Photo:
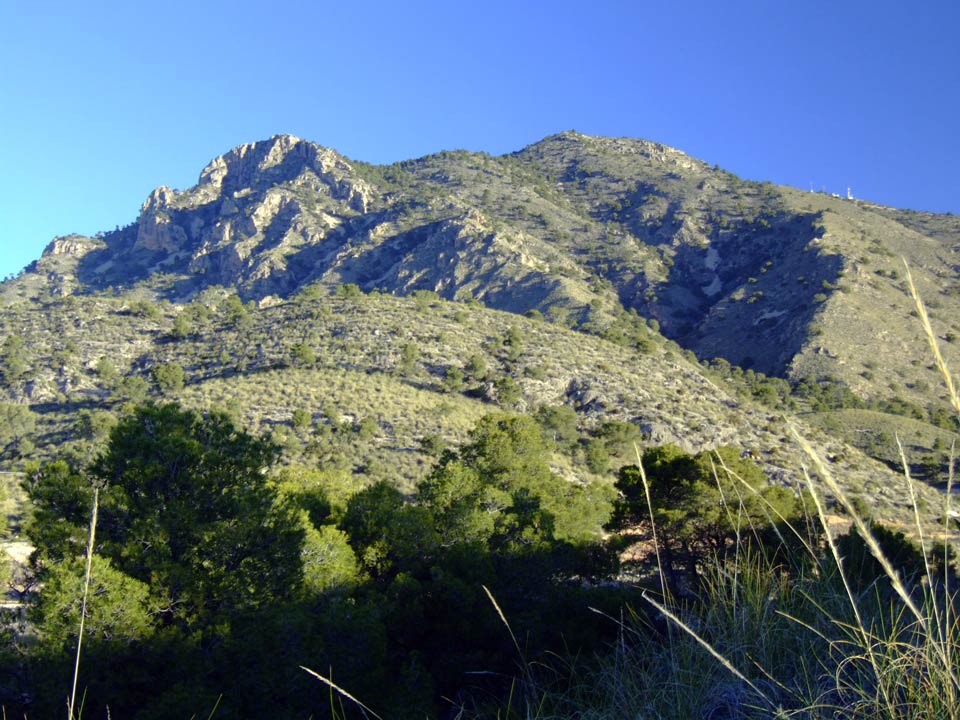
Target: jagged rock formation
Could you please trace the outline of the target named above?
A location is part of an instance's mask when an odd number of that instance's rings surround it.
[[[175,299],[185,299],[214,284],[235,287],[245,299],[283,298],[314,282],[333,287],[341,282],[401,294],[428,288],[449,299],[473,296],[489,306],[519,313],[537,310],[549,319],[600,334],[630,311],[654,322],[663,334],[704,358],[721,357],[734,364],[797,380],[838,377],[865,396],[891,392],[864,375],[899,377],[908,395],[933,379],[916,370],[919,330],[910,321],[898,256],[907,257],[925,294],[943,306],[944,334],[951,333],[960,262],[960,225],[948,216],[913,213],[741,179],[672,148],[642,140],[594,137],[567,131],[500,158],[480,153],[446,152],[385,167],[351,161],[332,150],[286,134],[235,148],[204,167],[196,186],[179,192],[162,186],[149,195],[135,224],[103,236],[102,242],[72,238],[57,240],[33,270],[50,276],[55,293],[146,283]],[[72,280],[70,264],[52,260],[65,253],[74,260]]]

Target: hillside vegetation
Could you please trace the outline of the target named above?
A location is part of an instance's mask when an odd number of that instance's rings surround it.
[[[671,635],[640,595],[644,591],[711,628],[723,578],[758,573],[781,579],[785,613],[814,580],[841,598],[824,533],[862,514],[905,570],[935,584],[950,576],[955,527],[945,500],[957,419],[905,279],[909,265],[948,364],[958,367],[960,221],[741,179],[659,143],[566,132],[502,157],[456,150],[388,166],[370,166],[290,135],[241,146],[210,162],[192,189],[155,189],[134,224],[93,237],[63,236],[18,277],[0,284],[0,468],[10,472],[8,538],[23,532],[36,548],[30,562],[7,571],[30,613],[8,626],[0,702],[36,716],[61,710],[75,651],[84,575],[93,577],[85,680],[90,712],[148,718],[219,711],[229,716],[352,716],[359,707],[336,700],[298,665],[325,670],[391,717],[498,716],[511,701],[510,677],[562,715],[583,677],[611,677],[606,643],[636,633],[654,658]],[[819,658],[843,644],[825,631],[801,650]],[[85,563],[92,504],[100,511],[95,551]],[[531,668],[544,661],[566,684],[558,690]],[[837,484],[810,491],[810,465]],[[618,625],[586,608],[617,616],[628,606],[635,619]],[[588,705],[626,714],[625,707],[593,695]],[[561,669],[569,654],[600,659]],[[757,698],[737,692],[736,715]],[[855,532],[842,541],[864,556]],[[891,619],[870,605],[877,627]]]

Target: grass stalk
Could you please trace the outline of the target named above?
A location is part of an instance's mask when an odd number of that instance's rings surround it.
[[[712,645],[704,639],[692,628],[665,606],[651,598],[647,593],[643,593],[642,597],[666,617],[676,626],[681,629],[691,637],[712,656],[726,669],[749,687],[760,697],[764,700],[771,709],[776,708],[776,704],[755,684],[740,671],[721,653],[714,649]]]
[[[648,480],[645,472],[639,447],[635,444],[634,449],[636,456],[638,469],[644,489],[646,502],[650,519],[653,540],[659,579],[661,588],[662,598],[666,601],[669,597],[668,592],[669,592],[663,569],[663,565],[661,560],[659,539],[658,539],[651,494]]]
[[[77,646],[71,692],[68,707],[68,720],[74,720],[74,713],[83,635],[85,625],[86,611],[92,567],[92,561],[98,512],[99,488],[94,488],[94,493],[86,555],[86,561]]]
[[[360,708],[365,715],[368,713],[378,720],[384,720],[379,715],[347,691],[336,684],[330,679],[304,666],[300,666],[300,669],[317,679],[344,698],[350,701]]]

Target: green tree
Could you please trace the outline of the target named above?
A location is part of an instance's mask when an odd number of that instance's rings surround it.
[[[379,424],[374,417],[365,416],[356,424],[355,432],[358,438],[365,441],[374,437],[380,430]]]
[[[75,431],[79,437],[92,441],[101,441],[108,437],[118,421],[114,414],[105,410],[90,410],[84,409],[78,413],[75,425]]]
[[[30,435],[34,432],[36,424],[36,415],[25,405],[14,403],[0,402],[0,456],[18,455],[24,449]]]
[[[762,543],[770,539],[767,532],[780,518],[797,521],[801,509],[792,492],[785,488],[770,484],[762,469],[730,445],[690,455],[674,444],[646,449],[641,458],[649,487],[651,504],[665,563],[672,572],[679,560],[684,560],[692,572],[704,554],[725,550],[731,537],[746,542],[753,538]],[[609,527],[620,530],[649,522],[650,513],[640,470],[636,465],[622,467],[615,485],[619,493]]]
[[[184,368],[177,363],[168,363],[155,366],[151,372],[153,380],[160,392],[164,395],[169,395],[177,392],[183,388],[185,380],[185,375]]]
[[[193,331],[193,324],[190,311],[184,310],[174,317],[170,334],[173,339],[180,340],[189,337]]]
[[[465,366],[466,375],[471,378],[474,382],[480,382],[486,379],[487,373],[487,366],[485,358],[480,354],[474,354],[469,357]]]
[[[586,443],[584,447],[584,458],[587,466],[591,472],[598,474],[604,473],[609,469],[610,455],[604,442],[597,438],[591,438]]]
[[[237,328],[243,328],[249,325],[250,321],[249,313],[248,309],[236,293],[231,293],[224,298],[220,304],[220,310],[226,319],[227,323]]]
[[[541,426],[544,437],[558,448],[566,452],[570,452],[577,447],[579,436],[577,415],[573,408],[567,405],[557,405],[555,406],[543,406],[538,409],[535,415],[536,420]]]
[[[496,397],[498,404],[505,408],[511,408],[517,404],[522,398],[522,394],[520,386],[512,376],[508,375],[501,375],[495,382]]]
[[[520,356],[522,352],[523,342],[523,337],[519,329],[515,326],[510,326],[507,332],[504,340],[504,344],[507,351],[507,359],[511,362],[516,361]]]
[[[6,337],[0,347],[0,376],[4,385],[14,393],[22,391],[23,385],[31,370],[25,343],[20,336],[14,334]]]
[[[335,291],[335,296],[339,298],[352,299],[362,297],[363,293],[359,286],[354,283],[346,283],[338,285]]]
[[[102,486],[97,551],[120,571],[150,585],[152,597],[163,605],[163,616],[167,622],[210,622],[294,596],[302,578],[300,559],[303,531],[292,508],[278,501],[276,490],[266,479],[265,470],[277,459],[277,447],[236,429],[226,416],[215,413],[206,416],[171,405],[140,407],[113,430],[107,451],[90,467],[88,480],[59,462],[45,468],[27,487],[37,512],[31,527],[37,547],[51,556],[65,556],[76,549],[77,528],[85,527],[80,508],[88,508],[91,483]]]
[[[150,598],[148,585],[117,571],[107,559],[94,555],[86,610],[85,640],[122,646],[148,638],[155,630],[152,613],[156,610]],[[80,617],[86,562],[84,557],[73,557],[50,567],[44,575],[43,592],[38,595],[38,601],[31,609],[31,621],[43,629],[44,641],[66,650],[75,646]]]
[[[305,538],[302,554],[305,590],[310,593],[319,594],[350,591],[359,581],[359,568],[356,557],[348,541],[347,535],[333,526],[324,525],[317,528],[311,525],[306,530]]]
[[[413,371],[416,362],[419,356],[419,349],[415,343],[411,342],[407,342],[402,346],[399,368],[403,374],[409,374]]]
[[[454,365],[446,369],[443,385],[444,389],[449,392],[458,392],[462,390],[464,386],[464,374],[462,370]]]
[[[141,403],[146,399],[149,391],[149,385],[145,379],[136,375],[130,375],[122,378],[116,385],[113,391],[113,397],[118,400],[134,404]]]
[[[313,421],[312,413],[303,408],[297,408],[292,412],[291,422],[294,429],[300,431],[309,428]]]
[[[291,350],[291,355],[293,363],[295,367],[313,367],[317,361],[317,357],[313,347],[303,341],[294,345]]]
[[[635,457],[635,451],[642,438],[640,428],[633,423],[611,420],[603,422],[595,433],[597,438],[602,441],[609,454],[615,456]]]
[[[595,541],[601,536],[601,525],[609,518],[610,505],[602,489],[566,481],[550,470],[550,453],[537,423],[528,416],[503,414],[494,414],[483,417],[471,434],[471,441],[457,453],[446,453],[428,477],[417,487],[417,501],[433,510],[437,528],[444,541],[481,541],[498,545],[533,542],[540,536],[546,540]]]
[[[130,313],[135,316],[140,318],[154,320],[160,318],[160,311],[156,304],[145,299],[134,302],[130,307]]]
[[[102,386],[109,390],[113,390],[121,377],[114,363],[108,357],[101,357],[95,365],[94,370]]]
[[[381,480],[350,497],[340,528],[345,532],[361,566],[368,575],[382,585],[388,584],[402,571],[408,572],[428,568],[438,545],[428,510],[406,503],[400,491],[390,483]]]

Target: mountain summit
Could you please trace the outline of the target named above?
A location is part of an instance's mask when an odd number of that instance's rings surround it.
[[[618,320],[633,312],[702,359],[715,358],[793,381],[839,378],[865,397],[889,392],[881,377],[899,376],[908,395],[932,381],[905,348],[917,345],[919,329],[910,321],[901,258],[906,258],[923,293],[942,312],[952,336],[960,307],[960,220],[952,216],[902,211],[865,202],[743,179],[672,148],[645,140],[598,137],[566,131],[503,157],[454,150],[382,167],[353,161],[330,149],[287,134],[240,146],[208,163],[194,187],[180,191],[160,186],[145,200],[136,223],[96,239],[60,238],[30,270],[57,293],[142,284],[172,299],[186,299],[213,285],[234,286],[244,299],[284,298],[315,282],[332,288],[345,282],[400,295],[427,289],[449,299],[473,297],[491,307],[518,313],[537,311],[549,320],[601,335],[617,332]]]

